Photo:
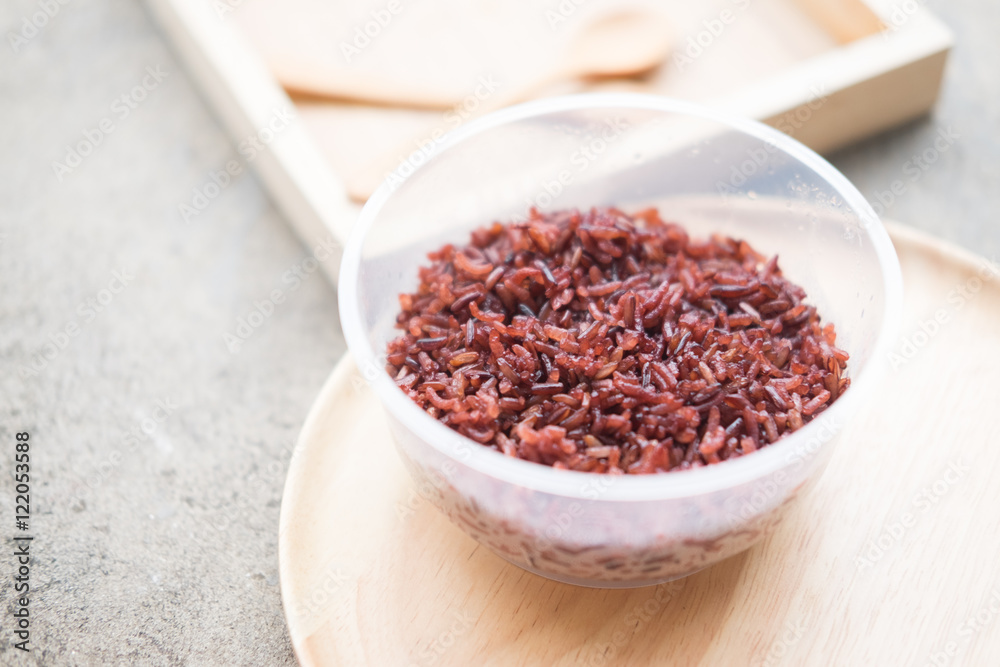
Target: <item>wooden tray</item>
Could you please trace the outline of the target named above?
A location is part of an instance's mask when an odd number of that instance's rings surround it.
[[[916,2],[889,0],[708,0],[698,3],[664,2],[678,25],[676,53],[685,54],[689,44],[726,10],[735,19],[683,73],[668,67],[641,89],[698,101],[768,122],[817,150],[826,152],[926,113],[937,98],[946,57],[952,42],[951,32]],[[265,128],[277,109],[294,105],[235,27],[242,0],[148,0],[155,16],[237,143]],[[346,145],[353,137],[372,133],[371,123],[325,130],[313,104],[298,107],[304,121],[284,130],[252,163],[277,204],[310,247],[331,237],[344,244],[361,206],[349,199],[344,174],[351,167],[336,158],[359,149]],[[340,258],[322,264],[328,276],[335,281]],[[449,126],[431,114],[431,127]],[[345,115],[359,115],[353,107]]]
[[[1000,455],[992,412],[1000,402],[1000,270],[983,259],[915,231],[890,226],[906,285],[905,316],[894,365],[876,404],[865,409],[841,436],[825,474],[799,501],[777,532],[751,550],[685,579],[646,589],[596,590],[556,583],[517,569],[474,542],[417,495],[395,452],[379,405],[348,357],[338,365],[311,410],[292,459],[282,504],[279,542],[281,587],[292,643],[302,665],[605,665],[630,664],[723,665],[831,664],[842,665],[1000,665]]]

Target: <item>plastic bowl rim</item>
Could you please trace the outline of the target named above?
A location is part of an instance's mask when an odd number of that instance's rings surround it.
[[[851,374],[852,388],[802,429],[750,455],[691,470],[645,475],[611,475],[561,470],[504,455],[457,433],[426,413],[403,392],[380,366],[361,324],[358,278],[364,241],[380,210],[400,185],[385,182],[365,204],[344,250],[339,276],[338,298],[341,321],[348,347],[358,367],[385,408],[407,430],[447,458],[489,477],[531,490],[569,498],[592,499],[596,494],[604,501],[652,501],[699,496],[752,483],[804,461],[819,452],[847,424],[852,414],[885,372],[885,361],[898,331],[902,307],[902,277],[898,259],[887,232],[867,200],[847,178],[821,156],[790,137],[762,123],[692,103],[654,95],[615,93],[593,93],[549,98],[505,108],[468,123],[444,136],[405,180],[427,166],[438,156],[476,135],[511,122],[560,112],[590,109],[641,109],[687,115],[717,122],[771,144],[808,167],[829,183],[858,215],[876,253],[883,282],[884,314],[869,361]],[[441,443],[456,443],[450,450]],[[830,435],[820,435],[824,427]]]

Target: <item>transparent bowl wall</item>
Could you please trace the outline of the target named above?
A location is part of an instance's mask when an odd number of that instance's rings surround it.
[[[387,184],[367,203],[345,255],[340,278],[340,310],[350,351],[386,409],[398,449],[420,489],[462,529],[513,563],[549,578],[584,585],[614,587],[648,585],[684,576],[747,548],[773,528],[790,500],[821,465],[835,438],[873,385],[893,334],[901,298],[899,266],[886,232],[865,200],[841,174],[808,149],[763,125],[722,116],[699,107],[652,96],[588,95],[543,100],[496,113],[456,132],[405,180]],[[531,205],[543,211],[613,205],[629,212],[656,205],[664,219],[681,223],[696,237],[718,232],[747,240],[763,254],[778,254],[785,276],[803,286],[825,321],[835,322],[839,346],[849,351],[852,388],[818,418],[794,434],[751,455],[696,470],[650,476],[618,477],[556,470],[503,456],[455,433],[426,414],[393,384],[385,370],[385,343],[396,336],[397,294],[414,291],[426,254],[447,242],[466,243],[470,230],[487,223],[525,218]]]

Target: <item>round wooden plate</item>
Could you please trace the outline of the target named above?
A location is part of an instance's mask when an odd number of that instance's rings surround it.
[[[891,226],[906,285],[904,322],[877,405],[867,406],[842,436],[823,476],[796,504],[776,533],[747,552],[685,579],[646,589],[596,590],[556,583],[515,568],[472,540],[417,495],[396,454],[380,406],[347,357],[338,365],[310,412],[292,460],[282,503],[279,544],[281,587],[292,643],[302,665],[580,665],[647,664],[706,665],[848,664],[965,665],[1000,664],[1000,449],[996,413],[1000,407],[1000,272],[986,260],[909,229]]]

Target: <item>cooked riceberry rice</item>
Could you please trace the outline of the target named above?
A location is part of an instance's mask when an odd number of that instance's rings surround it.
[[[611,208],[540,213],[533,210],[527,223],[495,224],[475,230],[467,247],[448,245],[428,255],[431,265],[420,268],[418,292],[401,295],[397,327],[406,332],[388,344],[387,368],[399,387],[431,415],[467,437],[510,456],[565,469],[616,474],[647,473],[695,468],[751,453],[802,427],[833,403],[851,384],[843,374],[849,355],[836,347],[834,324],[823,325],[802,288],[783,278],[776,257],[764,258],[744,241],[716,236],[705,242],[692,241],[680,225],[663,222],[655,208],[629,215]]]

